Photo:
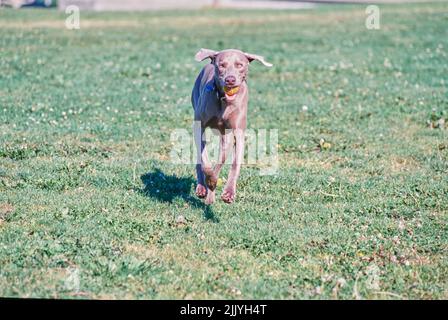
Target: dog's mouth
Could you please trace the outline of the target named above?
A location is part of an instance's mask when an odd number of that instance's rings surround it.
[[[224,90],[225,96],[228,101],[231,101],[235,99],[236,98],[236,94],[239,92],[240,88],[239,86],[232,87],[224,86]]]

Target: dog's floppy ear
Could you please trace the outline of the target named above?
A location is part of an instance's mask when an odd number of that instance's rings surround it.
[[[265,66],[270,67],[274,66],[270,63],[265,61],[264,58],[264,57],[254,54],[248,53],[244,53],[244,54],[250,62],[256,60],[262,63]]]
[[[199,62],[209,58],[212,60],[214,59],[219,52],[213,50],[201,48],[196,54],[195,56],[195,60]]]

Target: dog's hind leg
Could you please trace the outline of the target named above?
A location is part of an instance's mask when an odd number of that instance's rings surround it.
[[[226,161],[229,152],[234,142],[234,136],[232,130],[224,130],[226,131],[220,133],[220,146],[219,157],[218,162],[214,168],[214,174],[217,180],[218,178],[221,170]]]
[[[244,160],[244,151],[245,135],[244,131],[240,129],[236,129],[234,132],[235,140],[235,145],[234,149],[233,160],[231,168],[227,182],[225,186],[221,197],[223,201],[227,203],[231,203],[235,200],[236,192],[236,188],[237,180],[239,176],[241,165]]]

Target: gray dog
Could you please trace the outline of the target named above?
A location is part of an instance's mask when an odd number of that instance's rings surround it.
[[[249,63],[255,60],[259,61],[264,65],[269,67],[273,65],[265,61],[263,57],[233,49],[217,51],[202,48],[195,56],[196,61],[202,61],[208,58],[212,61],[203,68],[196,80],[192,93],[192,103],[194,110],[194,131],[195,141],[198,152],[196,168],[197,180],[196,195],[201,198],[206,197],[206,205],[215,202],[215,191],[220,170],[225,162],[228,152],[233,148],[233,158],[229,176],[221,197],[224,202],[229,203],[234,201],[236,193],[236,185],[244,155],[244,138],[246,126],[248,95],[248,87],[246,81]],[[218,161],[214,168],[208,158],[206,147],[206,143],[203,138],[204,130],[208,127],[219,133],[220,139],[219,147],[220,149]]]

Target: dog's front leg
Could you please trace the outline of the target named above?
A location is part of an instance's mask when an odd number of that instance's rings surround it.
[[[205,204],[212,204],[215,200],[215,192],[217,181],[212,165],[208,157],[207,148],[207,143],[204,134],[206,129],[202,128],[199,133],[199,130],[195,130],[195,140],[197,145],[200,145],[200,154],[197,155],[200,159],[200,166],[196,167],[199,172],[198,173],[198,186],[196,192],[198,195],[198,191],[203,191],[204,186],[200,185],[199,176],[201,176],[204,181],[207,188],[202,194],[206,195]]]
[[[210,160],[209,162],[207,151],[205,145],[202,154],[202,169],[205,176],[205,182],[208,189],[207,193],[207,197],[205,201],[206,204],[212,204],[215,200],[215,192],[217,184],[220,171],[225,162],[228,152],[233,141],[233,133],[226,132],[224,133],[219,133],[220,138],[219,153],[219,159],[213,170]]]
[[[205,184],[205,177],[202,168],[202,156],[205,147],[205,143],[202,139],[203,134],[204,130],[201,125],[200,121],[195,121],[193,128],[194,137],[195,143],[197,149],[196,166],[197,183],[196,190],[196,195],[200,198],[206,198],[207,190]]]
[[[209,161],[208,156],[206,145],[206,142],[204,142],[204,147],[202,151],[201,159],[202,165],[202,170],[205,176],[205,181],[208,191],[207,189],[207,194],[205,202],[206,204],[210,204],[214,203],[215,199],[215,191],[217,183],[217,179],[214,174],[211,162]]]
[[[240,170],[241,165],[244,159],[244,149],[245,137],[244,130],[240,129],[234,130],[235,144],[233,159],[231,170],[230,169],[228,180],[224,189],[223,193],[221,197],[224,202],[231,203],[235,200],[236,192],[236,188],[237,180],[239,176]]]

